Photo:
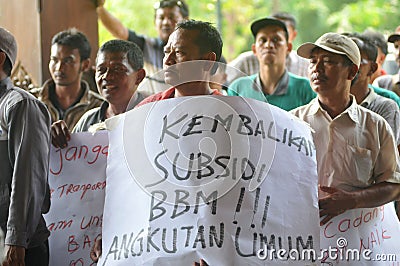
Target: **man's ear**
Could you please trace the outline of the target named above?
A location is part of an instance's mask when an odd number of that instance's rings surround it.
[[[90,66],[90,58],[84,60],[82,60],[81,65],[81,71],[84,72],[88,70]]]
[[[3,69],[4,64],[6,60],[6,54],[4,52],[0,51],[0,69]]]
[[[357,73],[359,69],[359,68],[356,64],[352,64],[349,68],[348,78],[349,80],[353,80]]]
[[[287,53],[287,57],[289,55],[292,50],[293,46],[294,45],[290,42],[288,42],[287,45],[288,46]]]
[[[368,76],[372,76],[373,74],[374,73],[375,73],[378,67],[378,64],[375,62],[370,62],[370,69],[368,73]]]
[[[256,55],[256,48],[254,42],[251,47],[252,50],[254,55]]]
[[[146,75],[146,73],[144,69],[139,69],[137,72],[137,76],[135,84],[138,85],[142,82]]]
[[[216,54],[213,52],[209,52],[204,55],[203,60],[206,60],[210,62],[205,62],[204,66],[204,70],[206,71],[210,71],[216,63]],[[214,70],[213,72],[215,72]],[[216,71],[216,68],[215,69]]]

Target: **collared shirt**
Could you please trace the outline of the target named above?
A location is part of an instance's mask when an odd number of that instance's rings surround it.
[[[264,101],[288,111],[308,103],[316,97],[316,93],[312,90],[308,79],[297,76],[285,70],[285,71],[277,84],[273,93],[271,94],[267,94],[263,93],[259,73],[248,77],[243,77],[236,80],[228,87],[228,95],[233,96],[239,96]]]
[[[50,206],[50,194],[47,181],[50,145],[50,116],[45,105],[28,92],[14,86],[10,78],[0,80],[0,226],[5,234],[5,244],[21,246],[28,248],[39,246],[47,239],[50,234],[46,226],[42,213],[46,213]]]
[[[378,87],[383,88],[388,90],[393,91],[398,95],[400,96],[400,70],[397,74],[393,75],[387,75],[381,76],[375,79],[373,83],[373,85]]]
[[[368,187],[373,184],[386,181],[396,183],[400,183],[400,178],[398,156],[397,148],[389,125],[382,117],[358,105],[352,95],[352,103],[344,112],[332,119],[326,111],[321,106],[317,98],[305,106],[299,107],[291,112],[309,124],[313,130],[313,135],[316,152],[319,180],[319,184],[325,186],[333,186],[348,191],[358,190]]]
[[[387,121],[391,128],[397,145],[400,144],[399,134],[400,120],[400,113],[399,108],[396,103],[392,100],[379,95],[375,93],[373,89],[369,88],[369,93],[365,99],[360,103],[360,105],[380,115]]]
[[[378,87],[374,86],[375,85],[368,84],[368,87],[373,89],[375,93],[386,98],[393,99],[391,100],[395,101],[399,108],[400,108],[400,98],[397,94],[392,91]]]
[[[241,54],[235,59],[230,62],[226,70],[227,76],[227,83],[230,84],[235,80],[241,77],[248,76],[255,74],[259,72],[259,62],[256,56],[252,51],[248,51]],[[297,51],[292,50],[286,59],[286,68],[289,72],[302,77],[308,77],[308,70],[309,62],[308,60],[297,55]]]
[[[137,104],[135,108],[151,102],[153,102],[167,99],[174,98],[176,88],[174,87],[172,87],[167,90],[163,92],[158,93],[150,96],[146,98],[138,104]],[[211,94],[214,95],[223,95],[217,90],[213,90]]]
[[[84,132],[86,131],[93,132],[106,129],[104,122],[106,119],[106,112],[109,105],[108,101],[104,101],[100,107],[94,108],[86,112],[80,119],[75,126],[72,131],[73,133],[80,132]],[[128,105],[126,112],[132,109],[145,98],[137,91],[133,96]]]
[[[72,129],[76,124],[82,115],[87,111],[91,109],[99,106],[104,100],[100,95],[90,90],[87,82],[83,80],[81,82],[81,88],[83,92],[82,97],[74,104],[62,112],[56,107],[56,103],[52,101],[51,96],[50,98],[51,93],[55,93],[55,84],[53,80],[49,78],[44,84],[42,88],[37,88],[29,91],[34,95],[48,107],[51,117],[52,123],[59,120],[64,120],[68,127],[68,128]]]

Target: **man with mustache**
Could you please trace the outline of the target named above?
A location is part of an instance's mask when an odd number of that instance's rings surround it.
[[[145,71],[143,68],[143,54],[139,47],[134,43],[122,40],[110,40],[102,45],[97,53],[95,79],[99,93],[106,99],[100,106],[86,112],[72,129],[72,133],[90,131],[95,131],[105,129],[104,122],[106,119],[125,112],[131,109],[145,98],[137,91],[138,86],[145,76]],[[59,147],[63,148],[67,146],[70,139],[70,128],[62,121],[58,121],[52,125],[51,129],[52,143],[55,147]]]
[[[90,67],[90,55],[91,49],[90,44],[85,35],[74,28],[57,33],[53,38],[52,42],[49,66],[50,73],[52,78],[46,81],[42,87],[29,91],[33,94],[40,100],[45,103],[49,110],[53,123],[62,119],[69,128],[73,128],[82,115],[87,111],[100,105],[104,99],[99,95],[91,91],[87,82],[82,79],[82,74]]]
[[[309,75],[312,88],[319,96],[305,106],[299,107],[291,112],[311,125],[314,131],[313,135],[316,151],[319,182],[319,205],[321,221],[321,225],[327,224],[332,218],[349,210],[359,208],[372,208],[400,199],[400,180],[398,154],[392,131],[386,121],[379,115],[358,105],[355,97],[350,94],[351,83],[359,70],[361,59],[360,51],[354,41],[343,35],[335,33],[325,33],[314,43],[306,43],[300,46],[297,51],[300,56],[310,59]]]
[[[393,91],[399,95],[400,97],[400,70],[399,70],[398,74],[381,76],[374,80],[373,85]],[[400,27],[399,25],[396,29],[395,33],[394,33],[388,37],[388,42],[392,43],[394,44],[396,61],[399,66],[400,66]]]
[[[208,95],[222,95],[218,90],[212,90],[210,86],[211,75],[215,73],[217,67],[216,62],[220,60],[222,51],[222,39],[217,29],[207,22],[190,20],[179,23],[174,31],[170,36],[168,42],[163,49],[165,54],[163,59],[164,69],[165,83],[173,86],[167,90],[148,97],[138,104],[138,106],[151,102],[172,98],[185,96]]]
[[[251,98],[266,102],[288,111],[308,103],[317,95],[312,90],[307,79],[302,77],[297,76],[287,71],[286,64],[286,58],[292,49],[292,45],[288,40],[288,31],[284,22],[274,18],[267,17],[256,21],[251,24],[251,30],[255,39],[255,43],[252,46],[253,53],[256,55],[259,62],[259,73],[250,76],[237,79],[228,87],[228,95],[235,96],[239,96]]]
[[[154,24],[158,34],[157,38],[154,38],[139,34],[123,25],[121,21],[111,14],[104,6],[106,0],[97,0],[97,13],[100,20],[107,30],[116,38],[133,42],[138,45],[143,52],[144,56],[145,68],[149,79],[144,83],[145,87],[139,89],[149,95],[161,91],[165,89],[165,85],[162,79],[155,75],[154,74],[162,70],[163,66],[162,62],[164,55],[164,47],[167,42],[170,35],[174,30],[177,23],[188,19],[189,15],[189,9],[184,0],[161,0],[154,5]]]

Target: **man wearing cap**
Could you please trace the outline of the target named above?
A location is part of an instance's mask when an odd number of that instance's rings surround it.
[[[351,82],[358,72],[361,60],[360,52],[356,44],[348,37],[335,33],[325,33],[314,43],[306,43],[300,46],[297,51],[300,56],[310,59],[309,75],[312,88],[319,96],[305,106],[299,107],[291,112],[311,125],[314,131],[313,135],[315,143],[320,190],[319,195],[319,205],[321,221],[321,226],[329,222],[332,218],[348,210],[358,208],[373,208],[400,199],[400,178],[397,149],[391,129],[387,122],[380,116],[358,105],[354,97],[350,93]]]
[[[17,52],[17,44],[12,34],[3,28],[0,28],[0,170],[0,225],[5,234],[5,262],[1,265],[48,265],[48,246],[47,241],[49,234],[42,213],[47,212],[50,206],[49,188],[47,181],[50,138],[50,116],[45,105],[27,92],[14,86],[10,78],[12,68],[15,63]]]
[[[259,62],[259,73],[250,76],[237,79],[228,87],[228,95],[235,96],[239,96],[251,98],[266,102],[279,107],[285,110],[290,110],[308,103],[317,95],[312,90],[310,86],[309,81],[305,78],[297,76],[287,71],[286,66],[286,58],[292,49],[292,45],[288,40],[288,32],[285,24],[281,21],[274,18],[267,17],[256,21],[251,24],[251,30],[255,39],[255,43],[252,46],[253,53],[256,55]]]
[[[243,74],[250,75],[256,74],[259,69],[259,63],[257,58],[253,51],[247,51],[242,53],[228,64],[227,73],[227,82],[232,83],[236,79],[243,76]],[[309,61],[299,56],[298,56],[296,51],[292,49],[286,59],[286,66],[288,71],[299,76],[307,77],[308,62]],[[278,12],[271,15],[274,18],[280,20],[285,23],[288,31],[288,40],[292,44],[297,36],[297,32],[296,27],[297,23],[295,18],[292,14],[285,12]]]
[[[374,80],[373,85],[393,91],[399,95],[400,96],[400,71],[396,74],[392,75],[388,75],[382,76]],[[397,64],[400,66],[400,27],[399,25],[396,29],[395,33],[389,36],[387,41],[394,44],[395,52],[395,56]]]

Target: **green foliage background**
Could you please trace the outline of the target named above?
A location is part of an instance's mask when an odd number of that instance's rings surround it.
[[[297,18],[298,26],[298,35],[294,44],[295,49],[300,44],[307,41],[314,41],[322,34],[329,31],[344,32],[361,32],[367,29],[373,29],[384,34],[390,34],[400,23],[400,0],[289,0],[285,1],[275,0],[219,0],[222,12],[220,27],[224,43],[223,53],[229,62],[240,53],[250,49],[253,38],[249,28],[252,21],[259,18],[267,16],[278,11],[286,11],[291,13]],[[155,0],[136,1],[130,0],[106,0],[105,7],[128,27],[142,34],[150,36],[157,36],[154,27],[154,11],[153,7]],[[190,18],[212,22],[218,27],[217,0],[186,0],[190,8]],[[99,38],[100,44],[113,38],[99,22]]]

